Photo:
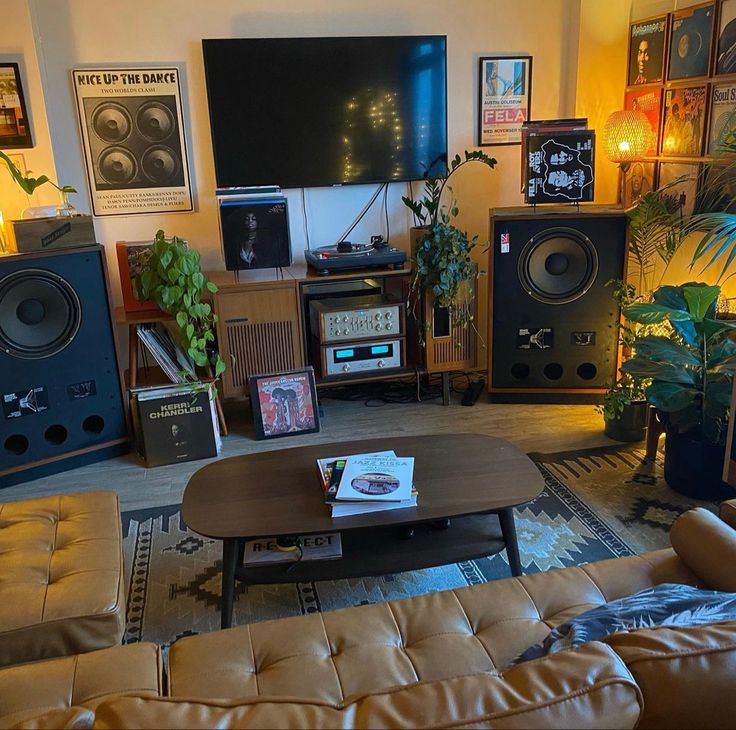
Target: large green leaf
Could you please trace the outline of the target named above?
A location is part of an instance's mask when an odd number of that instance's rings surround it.
[[[700,326],[701,326],[705,335],[708,340],[717,336],[723,336],[730,330],[736,330],[736,323],[724,320],[716,320],[708,318],[705,318]]]
[[[729,379],[713,383],[709,381],[706,391],[706,408],[709,402],[719,404],[717,405],[726,410],[730,405],[732,394],[732,381]]]
[[[736,358],[736,343],[730,339],[727,338],[712,348],[708,354],[708,359],[707,366],[709,369],[718,367],[719,365],[728,364],[732,359]]]
[[[673,321],[684,321],[692,319],[689,312],[655,303],[643,303],[630,305],[624,308],[623,312],[625,317],[630,320],[642,324],[656,324],[666,320]]]
[[[702,366],[702,359],[686,347],[667,337],[650,335],[636,339],[635,346],[637,356],[649,359],[681,365]],[[734,346],[736,352],[736,345]]]
[[[665,412],[679,411],[686,408],[695,401],[700,392],[694,388],[685,386],[681,384],[666,382],[654,382],[647,389],[647,399],[650,404]]]
[[[683,294],[681,286],[663,285],[654,291],[652,296],[655,303],[674,309],[678,309],[684,311],[688,311],[688,306]]]
[[[714,305],[720,293],[720,286],[683,286],[683,296],[687,302],[690,313],[695,321],[700,322],[707,316]]]
[[[639,357],[634,357],[623,363],[620,369],[623,372],[638,378],[649,378],[670,383],[677,383],[689,385],[694,385],[696,381],[696,376],[695,371],[670,363],[664,362],[664,363],[646,359]]]

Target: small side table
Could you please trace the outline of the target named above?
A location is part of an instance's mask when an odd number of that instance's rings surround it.
[[[136,312],[128,312],[121,306],[116,306],[115,311],[115,319],[118,324],[128,325],[128,346],[129,350],[128,369],[128,376],[126,380],[128,387],[133,388],[138,385],[139,377],[138,363],[139,359],[139,340],[136,329],[138,324],[148,324],[174,320],[171,315],[160,310]],[[228,436],[228,430],[222,406],[215,383],[215,403],[222,436]],[[209,363],[204,369],[208,379],[214,383],[214,376]],[[166,379],[156,378],[156,382],[150,382],[154,385],[169,383]],[[148,368],[146,369],[144,379],[149,380]]]

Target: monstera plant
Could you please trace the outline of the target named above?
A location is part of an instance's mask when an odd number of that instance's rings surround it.
[[[624,308],[624,315],[629,321],[645,325],[668,323],[669,335],[642,335],[633,341],[634,356],[622,365],[621,372],[640,379],[647,379],[651,382],[646,389],[646,400],[662,414],[666,424],[665,461],[665,479],[672,488],[696,498],[721,498],[723,488],[721,477],[733,377],[736,367],[736,344],[731,338],[736,324],[716,319],[716,304],[721,287],[692,282],[679,286],[661,286],[655,291],[651,302],[633,304]]]

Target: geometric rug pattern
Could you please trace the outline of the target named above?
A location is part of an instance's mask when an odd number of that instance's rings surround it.
[[[633,446],[617,446],[581,451],[530,454],[545,478],[545,489],[538,498],[514,511],[522,564],[525,574],[637,553],[668,546],[668,528],[679,513],[699,504],[715,510],[715,504],[692,500],[672,492],[663,481],[661,460],[645,462],[643,449]],[[221,584],[221,543],[190,532],[182,521],[179,504],[122,513],[127,594],[127,624],[124,642],[152,641],[166,648],[177,638],[219,629]],[[508,577],[510,573],[505,551],[491,557],[427,569],[368,578],[256,586],[237,585],[233,625],[391,600]]]

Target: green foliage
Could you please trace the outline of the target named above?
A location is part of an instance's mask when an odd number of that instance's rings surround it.
[[[185,242],[176,236],[167,240],[163,230],[158,230],[152,245],[152,254],[147,260],[144,270],[134,280],[139,297],[142,301],[148,299],[173,316],[180,332],[182,345],[197,366],[205,366],[210,362],[217,378],[225,371],[225,363],[217,352],[212,350],[215,337],[213,329],[217,319],[209,303],[201,301],[204,291],[217,292],[217,286],[206,279],[200,268],[200,256],[198,251],[188,249]]]
[[[672,328],[670,336],[646,334],[635,337],[635,356],[622,364],[621,371],[635,378],[651,379],[646,391],[647,401],[668,415],[670,424],[682,432],[691,432],[697,437],[713,443],[722,443],[725,439],[733,376],[736,369],[736,344],[729,336],[736,325],[716,319],[716,303],[721,287],[689,282],[681,286],[664,286],[655,291],[652,302],[633,304],[624,308],[624,314],[628,320],[644,325],[668,322]]]
[[[625,407],[636,401],[641,401],[645,399],[645,388],[641,379],[632,376],[624,373],[612,386],[606,393],[603,398],[603,404],[597,407],[597,411],[602,415],[605,421],[610,421],[615,420],[621,417]]]
[[[49,183],[58,190],[63,193],[76,193],[77,191],[74,187],[66,185],[60,187],[45,175],[36,178],[28,176],[24,176],[7,155],[0,150],[0,158],[5,164],[14,180],[24,191],[27,195],[32,195],[37,188],[46,183]]]

